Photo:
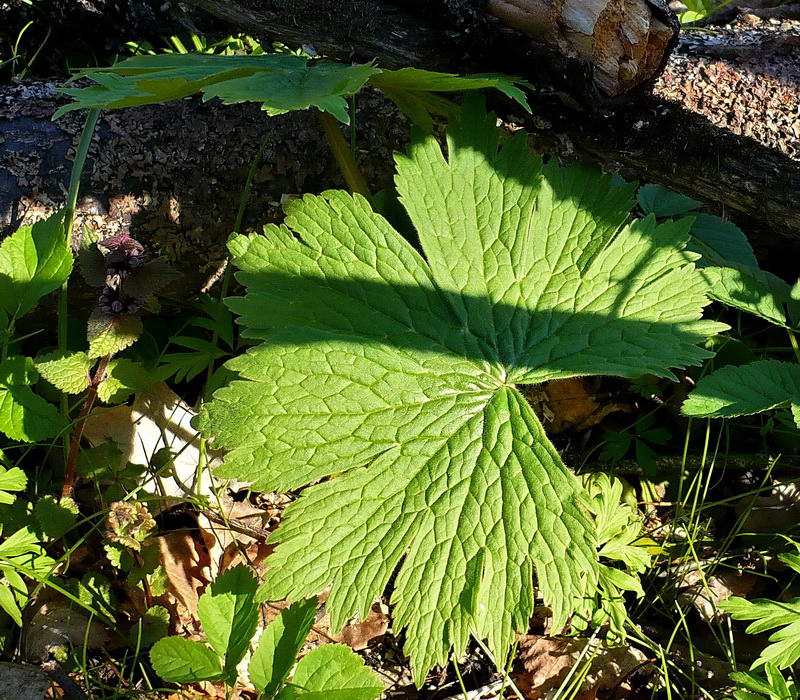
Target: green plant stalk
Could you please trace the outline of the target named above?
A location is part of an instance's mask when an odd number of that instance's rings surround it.
[[[252,191],[252,186],[256,172],[264,157],[267,144],[267,134],[262,137],[260,146],[250,166],[240,197],[232,234],[240,234],[244,216]],[[231,272],[230,262],[227,258],[224,263],[225,267],[221,282],[220,293],[220,300],[224,299],[230,286]],[[210,382],[214,369],[213,360],[207,368],[206,387]],[[216,349],[219,338],[219,333],[215,329],[212,334],[211,344]]]
[[[78,454],[86,420],[95,402],[100,384],[104,379],[111,358],[109,354],[101,359],[93,376],[83,405],[77,420],[73,428],[69,443],[69,451],[65,471],[64,482],[60,499],[71,498],[74,490],[75,482],[75,470]]]
[[[94,109],[88,112],[76,153],[71,172],[66,206],[64,212],[63,229],[67,244],[71,246],[74,222],[81,176],[83,171],[94,131],[100,114],[100,110]],[[63,353],[67,348],[68,287],[68,278],[62,285],[59,293],[57,330],[58,344],[58,350]],[[60,400],[60,409],[63,416],[68,419],[69,408],[66,394],[62,393]],[[68,435],[64,436],[65,455],[68,455],[70,448]]]
[[[332,152],[350,190],[354,193],[358,193],[370,200],[371,195],[365,179],[356,162],[352,151],[341,132],[337,121],[333,116],[317,109],[313,109],[327,139]]]

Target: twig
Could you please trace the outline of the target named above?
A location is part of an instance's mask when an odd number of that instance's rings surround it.
[[[52,661],[43,663],[41,667],[51,681],[59,686],[63,692],[63,698],[66,700],[89,700],[88,696],[79,687],[56,662]]]
[[[71,498],[73,493],[76,479],[75,471],[78,453],[87,417],[93,406],[96,399],[100,383],[104,380],[106,371],[111,358],[110,354],[106,355],[100,361],[90,383],[86,398],[78,418],[74,426],[69,446],[69,451],[66,465],[61,497],[62,499]]]
[[[238,520],[224,517],[212,510],[206,508],[202,508],[198,511],[213,522],[223,525],[242,534],[248,535],[258,539],[266,540],[271,533],[269,530],[244,523]]]

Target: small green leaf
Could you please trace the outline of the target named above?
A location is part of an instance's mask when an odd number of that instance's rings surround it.
[[[122,454],[117,445],[110,439],[96,446],[79,451],[76,467],[76,472],[85,478],[95,481],[108,480],[118,478],[121,472],[120,463]]]
[[[649,184],[641,187],[637,194],[637,201],[644,214],[653,214],[657,217],[668,217],[682,215],[700,207],[703,203],[686,196],[672,191],[658,184]]]
[[[298,602],[286,609],[282,610],[279,616],[265,628],[249,664],[248,674],[251,682],[269,699],[280,688],[291,670],[315,619],[318,602],[315,597]]]
[[[699,271],[708,284],[707,294],[710,298],[735,308],[760,317],[778,326],[786,326],[786,315],[784,306],[789,300],[790,290],[789,285],[775,275],[757,268],[730,263],[725,267],[705,267]]]
[[[57,212],[45,220],[22,228],[4,239],[0,247],[0,309],[12,318],[20,317],[35,307],[41,297],[59,288],[72,272],[73,256],[65,238],[62,224],[63,212]]]
[[[71,499],[57,501],[55,497],[47,495],[41,498],[34,504],[34,515],[43,533],[51,540],[58,539],[75,526],[79,510],[76,503]]]
[[[22,612],[14,594],[7,580],[0,580],[0,606],[11,618],[19,627],[22,627]]]
[[[698,264],[714,266],[728,266],[734,264],[757,268],[758,262],[747,238],[740,228],[731,222],[722,220],[720,217],[701,213],[696,215],[690,231],[692,238],[688,248],[702,255],[702,260]]]
[[[787,405],[800,403],[800,365],[774,360],[767,360],[741,366],[726,366],[709,376],[703,377],[683,405],[682,412],[688,416],[733,417],[763,412]]]
[[[215,652],[202,643],[191,641],[182,637],[173,636],[161,639],[154,644],[150,652],[150,658],[154,671],[165,681],[176,683],[190,683],[205,680],[216,680],[224,676],[220,661]]]
[[[129,631],[128,638],[133,648],[146,648],[151,646],[164,637],[168,633],[170,619],[168,610],[162,606],[157,605],[149,608],[136,622]]]
[[[87,572],[79,579],[69,579],[67,588],[83,603],[85,607],[104,619],[107,624],[116,625],[115,617],[117,609],[117,601],[110,582],[105,576],[97,572]]]
[[[276,700],[375,700],[384,690],[384,685],[372,671],[364,665],[363,660],[348,647],[338,644],[327,644],[313,650],[303,657],[298,664],[290,685],[284,686]]]
[[[255,632],[258,620],[258,607],[255,601],[255,594],[259,583],[247,567],[240,565],[228,570],[216,579],[200,599],[198,606],[198,614],[207,638],[211,646],[224,661],[224,670],[226,675],[235,673],[236,667],[243,657]]]
[[[27,477],[23,471],[18,467],[7,468],[4,466],[0,465],[0,504],[8,505],[14,502],[17,497],[10,492],[23,491],[27,485]]]
[[[751,668],[756,668],[765,664],[773,664],[779,669],[789,669],[800,657],[800,598],[785,602],[761,599],[751,601],[738,597],[732,597],[718,604],[720,608],[731,615],[734,620],[753,620],[746,630],[750,634],[758,634],[778,628],[769,638],[770,643],[762,652]]]
[[[36,369],[42,377],[58,389],[66,393],[77,394],[87,389],[90,382],[90,371],[94,363],[85,352],[75,352],[73,353],[55,351],[39,357],[35,361]]]
[[[136,342],[142,331],[142,321],[137,315],[123,315],[117,316],[107,315],[95,310],[89,319],[87,333],[89,344],[88,357],[93,358],[116,354]]]
[[[108,365],[105,378],[98,386],[98,398],[105,403],[119,403],[126,400],[133,393],[146,390],[151,387],[154,381],[152,374],[137,362],[127,359],[114,359]]]
[[[55,407],[34,393],[29,386],[37,380],[37,374],[33,361],[26,357],[11,357],[0,363],[0,430],[12,439],[27,442],[35,442],[58,434],[67,428],[68,424]]]

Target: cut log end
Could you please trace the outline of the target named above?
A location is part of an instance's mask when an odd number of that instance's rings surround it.
[[[646,0],[488,0],[486,8],[489,14],[498,18],[506,25],[538,40],[553,46],[561,53],[591,66],[594,86],[600,94],[609,97],[617,96],[656,77],[677,35],[676,27],[669,23],[668,17],[659,4]]]

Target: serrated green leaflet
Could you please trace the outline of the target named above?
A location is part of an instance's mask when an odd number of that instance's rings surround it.
[[[11,357],[0,363],[0,430],[13,440],[32,442],[51,437],[66,429],[68,424],[55,407],[34,393],[30,387],[38,377],[32,360],[24,356]]]
[[[295,663],[295,661],[314,622],[318,603],[316,597],[295,603],[281,612],[279,616],[266,627],[252,656],[248,668],[248,674],[251,682],[267,697],[272,697],[284,682]]]
[[[558,629],[594,587],[598,574],[594,532],[580,503],[581,489],[548,440],[539,421],[514,384],[587,374],[672,376],[668,368],[697,363],[710,354],[695,345],[726,326],[701,320],[705,285],[684,250],[690,221],[657,225],[653,217],[627,225],[633,191],[590,169],[545,166],[526,148],[524,133],[499,144],[500,133],[479,101],[468,101],[462,116],[450,125],[446,158],[433,138],[418,140],[398,162],[397,188],[422,242],[424,258],[360,197],[334,192],[304,198],[290,206],[284,227],[267,226],[264,236],[235,237],[230,247],[249,295],[229,301],[249,336],[264,342],[227,365],[242,378],[218,392],[199,418],[198,427],[229,453],[221,474],[247,479],[261,489],[293,489],[328,476],[337,476],[307,489],[277,531],[262,594],[270,598],[302,599],[333,585],[327,602],[335,629],[355,612],[364,616],[399,564],[392,600],[395,625],[407,627],[407,647],[419,683],[432,665],[445,662],[451,645],[460,654],[470,634],[487,639],[497,659],[502,659],[515,631],[526,629],[533,606],[532,571]]]
[[[384,689],[383,685],[371,670],[365,666],[363,660],[348,647],[338,644],[329,644],[313,650],[301,659],[290,684],[283,688],[277,696],[277,700],[372,700],[380,696]]]
[[[35,361],[36,368],[40,375],[55,387],[64,392],[72,394],[77,394],[88,388],[90,381],[90,371],[94,363],[85,352],[62,352],[57,351],[38,357]]]
[[[54,120],[73,109],[96,108],[111,109],[158,103],[202,93],[205,100],[218,96],[224,103],[257,102],[271,115],[314,107],[330,113],[344,123],[350,123],[346,98],[370,83],[382,89],[416,122],[425,127],[430,126],[429,112],[450,115],[456,106],[432,93],[496,88],[529,110],[523,94],[517,85],[528,85],[524,81],[496,74],[464,76],[413,69],[383,70],[370,64],[349,65],[327,61],[310,61],[303,57],[286,54],[239,56],[199,54],[151,55],[129,58],[112,67],[85,71],[81,74],[98,84],[84,88],[64,88],[60,90],[77,101],[61,107],[54,115]]]
[[[69,276],[73,263],[72,254],[65,240],[62,224],[62,213],[58,212],[45,220],[19,229],[4,239],[0,248],[0,319],[5,314],[9,319],[18,318],[33,309],[40,298],[57,289]]]
[[[6,468],[0,464],[0,504],[10,504],[14,502],[17,497],[10,492],[22,491],[26,488],[27,482],[27,477],[23,471],[18,467]]]
[[[112,360],[108,366],[105,379],[101,382],[98,388],[98,398],[105,403],[118,403],[127,399],[131,393],[147,390],[155,381],[152,375],[141,364],[125,358]]]
[[[251,572],[244,566],[237,566],[220,575],[211,585],[209,590],[200,599],[198,606],[198,614],[209,643],[223,662],[226,675],[236,675],[236,665],[242,660],[257,626],[258,618],[258,610],[254,600],[257,587],[257,581]]]
[[[684,414],[690,416],[733,417],[758,413],[790,404],[796,423],[800,428],[800,365],[772,360],[766,360],[742,366],[727,366],[699,381],[697,387],[689,396],[682,408]]]
[[[700,270],[708,285],[708,294],[710,298],[740,310],[760,317],[776,325],[785,327],[787,323],[786,304],[790,303],[791,288],[788,284],[773,274],[756,267],[729,262],[723,267],[706,267]]]
[[[87,339],[89,343],[88,358],[95,358],[116,354],[133,344],[139,337],[142,331],[142,323],[139,315],[107,315],[95,310],[89,318],[87,329]]]
[[[637,194],[637,201],[642,211],[646,214],[653,214],[658,217],[675,216],[682,215],[703,205],[702,203],[687,196],[670,190],[658,184],[649,184],[641,187]]]
[[[731,222],[723,220],[719,217],[705,214],[694,214],[694,222],[691,229],[692,240],[688,247],[702,255],[702,263],[709,265],[727,266],[731,264],[754,268],[758,268],[758,262],[747,238],[740,228]]]
[[[751,634],[758,634],[779,628],[769,636],[770,643],[761,653],[759,657],[753,664],[752,669],[769,662],[781,669],[790,668],[800,657],[800,598],[785,602],[765,599],[758,599],[751,601],[737,597],[733,597],[719,604],[720,608],[730,614],[734,619],[754,621],[745,630]]]

